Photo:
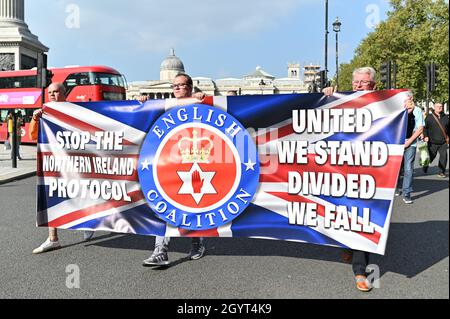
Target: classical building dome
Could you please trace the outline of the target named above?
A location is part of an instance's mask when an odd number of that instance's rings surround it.
[[[166,59],[165,58],[161,64],[160,71],[160,80],[163,81],[172,81],[175,76],[179,73],[185,73],[185,70],[183,62],[176,56],[175,55],[174,49],[171,49],[171,53]]]
[[[176,57],[173,49],[172,48],[170,55],[164,60],[163,61],[161,65],[161,71],[168,70],[175,70],[180,72],[184,72],[185,71],[183,62],[177,57]]]

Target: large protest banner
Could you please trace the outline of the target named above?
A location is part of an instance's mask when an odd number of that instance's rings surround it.
[[[325,98],[322,94],[304,94],[257,96],[208,97],[200,104],[191,99],[152,100],[142,104],[136,101],[81,103],[50,103],[46,105],[40,126],[38,150],[38,193],[37,226],[76,230],[102,230],[124,233],[178,237],[245,237],[295,241],[348,248],[384,254],[387,240],[395,190],[403,155],[408,113],[403,106],[408,93],[402,89],[385,91],[347,93]]]

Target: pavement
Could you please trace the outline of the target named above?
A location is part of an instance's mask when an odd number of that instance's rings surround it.
[[[20,145],[20,153],[23,159],[21,160],[17,160],[17,168],[12,168],[11,150],[6,150],[3,143],[0,143],[0,185],[30,177],[36,175],[37,163],[36,164],[37,150],[37,146],[33,145]]]

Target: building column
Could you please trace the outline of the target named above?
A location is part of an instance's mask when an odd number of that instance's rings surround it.
[[[17,20],[24,21],[24,0],[0,0],[0,20],[3,19],[13,19]]]

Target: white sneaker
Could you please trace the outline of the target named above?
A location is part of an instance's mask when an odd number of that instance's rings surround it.
[[[61,246],[59,242],[59,241],[54,242],[50,241],[50,238],[47,238],[47,240],[37,248],[33,250],[33,254],[38,254],[46,252],[60,248]]]

